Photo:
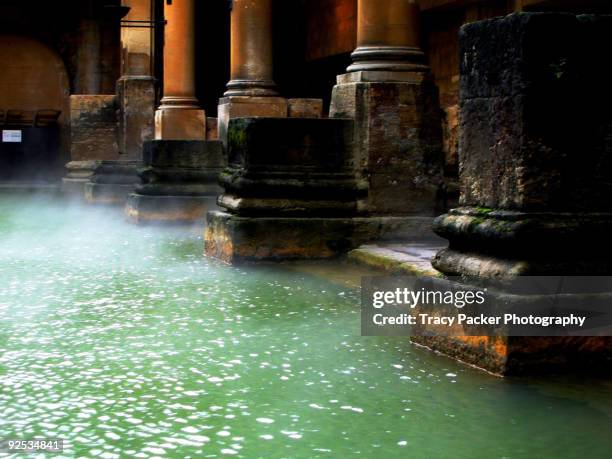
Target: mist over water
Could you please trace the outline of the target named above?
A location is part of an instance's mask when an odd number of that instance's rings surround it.
[[[0,195],[0,438],[51,437],[65,439],[70,444],[63,457],[136,457],[365,458],[605,458],[611,450],[612,390],[610,383],[578,380],[503,380],[410,346],[404,338],[359,337],[359,290],[281,266],[231,267],[203,258],[202,228],[141,228],[125,223],[120,210],[87,207],[49,197]]]

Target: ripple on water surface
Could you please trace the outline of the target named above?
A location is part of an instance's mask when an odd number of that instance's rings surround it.
[[[124,457],[341,457],[484,458],[607,457],[610,449],[611,392],[607,383],[504,381],[410,347],[404,339],[363,338],[359,336],[359,292],[304,274],[276,267],[231,268],[203,258],[200,232],[135,228],[122,222],[118,212],[32,198],[0,197],[0,438],[44,436],[66,439],[70,445],[65,456]]]

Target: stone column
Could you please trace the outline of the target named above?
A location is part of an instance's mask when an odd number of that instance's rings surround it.
[[[414,71],[424,71],[428,69],[424,64],[425,56],[419,47],[419,6],[417,0],[358,0],[358,11],[357,49],[352,53],[353,64],[348,68],[348,72],[373,71],[381,72]],[[390,76],[383,73],[375,76],[377,82]],[[392,80],[398,77],[394,74]]]
[[[272,0],[235,0],[232,7],[231,20],[231,80],[228,84],[225,96],[277,96],[273,79],[272,24]]]
[[[255,116],[274,117],[286,117],[288,110],[287,100],[277,96],[273,79],[272,26],[272,0],[234,0],[232,4],[231,23],[231,81],[228,83],[224,98],[220,99],[219,112],[219,138],[227,143],[227,128],[230,118]]]
[[[355,118],[355,162],[359,170],[369,182],[368,210],[372,215],[425,217],[430,218],[437,213],[443,181],[443,159],[441,122],[438,95],[425,62],[425,56],[419,47],[419,8],[416,0],[358,0],[358,46],[352,55],[353,63],[344,75],[339,75],[333,93],[329,116]]]
[[[81,4],[82,17],[80,21],[74,94],[70,95],[70,160],[65,166],[67,175],[61,180],[64,191],[75,196],[83,195],[85,185],[91,178],[98,161],[106,159],[116,159],[118,155],[117,138],[117,119],[114,94],[102,94],[102,42],[101,38],[102,20],[96,3],[90,0]]]
[[[520,13],[473,23],[463,27],[460,39],[461,59],[460,129],[459,142],[461,206],[436,219],[433,230],[449,242],[449,247],[437,254],[431,264],[442,273],[479,285],[488,278],[499,285],[522,282],[521,293],[547,298],[547,305],[557,304],[562,295],[564,304],[559,310],[592,317],[597,304],[609,304],[609,284],[601,296],[585,288],[594,279],[585,276],[608,276],[612,274],[612,188],[609,183],[612,172],[612,117],[609,109],[612,93],[607,70],[609,63],[599,57],[612,51],[612,18],[606,16],[547,13]],[[489,370],[505,374],[568,370],[586,372],[609,367],[612,351],[612,340],[600,331],[588,327],[579,331],[595,337],[570,336],[570,329],[563,329],[564,337],[547,331],[540,337],[500,336],[495,341],[488,337],[473,337],[469,340],[420,338],[418,342]],[[552,292],[543,287],[551,276],[564,276],[563,283],[556,279]],[[515,311],[534,311],[522,308],[516,295],[512,301]],[[526,291],[530,275],[538,280]],[[488,299],[484,311],[495,311]],[[578,284],[571,276],[584,276]],[[473,329],[464,334],[479,334]]]
[[[147,24],[143,23],[125,23],[121,30],[121,43],[122,51],[121,76],[117,83],[117,93],[119,109],[119,151],[124,159],[139,160],[142,154],[143,142],[153,138],[154,130],[155,96],[155,81],[152,75],[151,61],[152,51],[151,29],[142,26]],[[129,14],[125,17],[125,21],[151,21],[151,0],[123,0],[121,5],[130,7]],[[130,27],[130,25],[138,25],[141,27]]]
[[[164,95],[155,116],[155,138],[166,140],[204,140],[206,136],[206,120],[204,110],[201,109],[195,96],[195,29],[194,0],[174,0],[171,4],[165,3],[164,7],[166,23],[164,53]]]
[[[100,94],[101,86],[101,76],[100,63],[101,57],[100,53],[101,47],[101,39],[100,24],[98,20],[91,18],[85,18],[81,20],[80,29],[80,41],[78,53],[78,68],[76,83],[76,93],[81,95],[88,94],[92,95],[96,94]]]

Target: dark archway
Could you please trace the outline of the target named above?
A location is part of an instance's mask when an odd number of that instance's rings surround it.
[[[54,180],[60,172],[63,164],[62,155],[68,140],[69,106],[69,80],[64,63],[56,51],[34,38],[16,35],[0,35],[0,128],[4,131],[15,131],[14,141],[21,137],[21,142],[0,142],[0,180]],[[5,135],[3,140],[8,140],[9,136]]]

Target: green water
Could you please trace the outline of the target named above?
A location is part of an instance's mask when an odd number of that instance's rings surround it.
[[[0,197],[0,438],[56,437],[68,441],[64,457],[138,457],[351,458],[608,458],[612,447],[612,383],[576,380],[502,380],[410,346],[405,339],[359,337],[359,291],[345,285],[283,267],[233,268],[202,258],[201,230],[181,231],[134,227],[124,223],[118,211],[85,208],[48,199],[5,196]]]

